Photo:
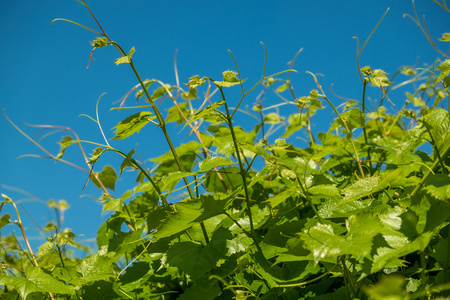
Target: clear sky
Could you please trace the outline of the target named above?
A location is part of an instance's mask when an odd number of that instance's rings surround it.
[[[157,78],[175,85],[173,58],[176,49],[180,82],[187,83],[189,77],[197,74],[219,79],[224,70],[236,70],[227,49],[233,52],[243,77],[251,84],[260,79],[264,58],[264,51],[260,43],[264,42],[268,51],[267,75],[283,70],[299,49],[304,48],[294,67],[299,73],[290,75],[298,96],[307,95],[314,86],[313,79],[304,71],[325,74],[320,78],[322,85],[338,106],[343,101],[331,95],[328,87],[333,83],[333,91],[344,98],[361,99],[361,86],[356,67],[356,35],[362,45],[389,6],[390,10],[361,55],[360,66],[370,65],[374,69],[380,68],[391,74],[401,66],[432,64],[439,56],[412,21],[402,16],[406,13],[413,15],[412,2],[407,0],[389,1],[364,1],[356,0],[338,1],[308,0],[284,1],[173,1],[97,1],[87,2],[109,36],[127,50],[134,46],[136,50],[133,59],[143,78]],[[54,18],[67,18],[96,29],[95,24],[84,7],[74,0],[47,0],[43,1],[1,0],[0,5],[0,58],[0,106],[12,120],[32,137],[39,129],[27,127],[24,123],[68,126],[77,132],[81,139],[102,142],[101,134],[94,123],[80,114],[95,116],[95,105],[98,97],[106,91],[99,108],[101,122],[108,138],[114,137],[110,129],[130,113],[109,111],[115,101],[122,97],[137,82],[128,65],[115,66],[113,60],[119,56],[114,48],[100,49],[94,53],[95,61],[86,69],[91,48],[88,42],[97,37],[93,33],[65,22],[50,23]],[[92,184],[82,190],[88,175],[67,165],[48,160],[26,157],[15,160],[22,154],[46,155],[13,128],[2,114],[0,120],[0,191],[21,203],[40,226],[54,218],[54,214],[43,203],[51,199],[65,199],[71,207],[65,214],[63,226],[71,228],[76,234],[85,234],[79,241],[95,238],[97,227],[108,217],[101,215],[101,205],[95,200],[101,194]],[[158,156],[169,150],[158,129],[147,127],[127,142],[114,141],[113,145],[127,153],[139,142],[138,148],[144,159]],[[450,15],[431,0],[416,0],[416,7],[420,17],[424,14],[430,34],[437,40],[446,29],[450,28]],[[326,109],[314,123],[314,132],[326,131],[332,119],[330,111]],[[38,229],[21,208],[22,216],[32,238],[42,239]],[[43,139],[43,145],[56,154],[61,133]],[[111,154],[95,165],[98,171],[107,163],[118,169],[121,161]],[[125,177],[117,183],[116,196],[133,187],[133,181]],[[83,166],[83,161],[76,148],[72,146],[64,158]],[[252,107],[261,88],[247,97],[245,105]],[[401,106],[405,99],[404,93],[392,99],[397,106]],[[248,118],[244,115],[237,115],[236,122],[246,122]],[[175,141],[179,142],[188,132],[182,132]],[[379,91],[373,90],[372,98],[380,97]],[[91,153],[93,148],[86,144],[86,152]],[[5,207],[2,212],[11,212],[11,208]],[[438,42],[442,50],[449,47]],[[175,128],[171,132],[176,135],[180,128]],[[277,98],[266,100],[276,102]]]

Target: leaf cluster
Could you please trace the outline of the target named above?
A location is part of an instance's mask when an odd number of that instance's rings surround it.
[[[428,69],[404,68],[390,78],[386,72],[366,66],[359,69],[362,80],[363,97],[360,101],[348,100],[337,109],[312,73],[317,88],[300,97],[295,96],[288,74],[287,79],[280,78],[281,73],[267,76],[264,71],[262,78],[246,91],[239,71],[225,71],[221,80],[196,75],[190,78],[187,86],[171,85],[155,80],[142,80],[132,60],[133,48],[127,53],[100,28],[101,37],[91,43],[94,49],[113,45],[121,54],[115,64],[129,64],[140,83],[129,92],[136,91],[136,97],[147,102],[144,106],[119,108],[139,110],[117,124],[113,140],[125,139],[150,126],[164,134],[170,149],[166,154],[148,159],[156,165],[150,170],[133,149],[124,152],[111,146],[107,139],[86,159],[91,182],[104,191],[99,200],[111,215],[97,230],[98,251],[84,257],[71,256],[65,246],[82,249],[72,232],[52,223],[46,227],[49,238],[35,255],[31,248],[24,250],[13,236],[2,237],[0,282],[2,299],[164,299],[295,299],[318,298],[410,299],[439,294],[448,296],[450,289],[450,125],[449,102],[450,60],[438,61]],[[249,131],[236,123],[239,107],[250,91],[261,87],[261,96],[276,97],[291,110],[283,116],[275,106],[267,106],[260,96],[252,111],[245,112],[259,121]],[[396,112],[384,104],[394,88],[393,77],[405,76],[404,82],[422,82],[412,93],[408,92],[404,106]],[[334,118],[328,131],[315,134],[311,129],[315,115],[328,104],[334,109]],[[135,172],[136,185],[121,195],[115,193],[115,182],[125,169]],[[192,135],[187,143],[174,146],[167,126],[170,122]],[[115,152],[120,158],[118,164],[95,171],[94,166],[105,152]],[[365,95],[368,90],[381,92],[374,111],[367,110]],[[61,151],[54,159],[62,161],[66,148],[81,141],[66,136],[61,142]],[[240,88],[242,97],[233,109],[226,95],[231,88]],[[20,220],[12,221],[7,213],[0,218],[0,226],[18,225],[26,237]],[[174,103],[166,112],[160,111],[156,102],[166,97]],[[15,205],[13,200],[5,195],[2,205]],[[67,206],[51,202],[52,207],[61,212]],[[302,144],[295,141],[300,135],[308,138]]]

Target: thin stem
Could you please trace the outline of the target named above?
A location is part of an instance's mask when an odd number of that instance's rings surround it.
[[[441,163],[437,157],[433,163],[428,171],[421,179],[409,196],[411,198],[415,196],[416,194],[420,189],[431,174],[434,173],[435,168]],[[441,153],[441,157],[445,157],[450,149],[450,143],[448,143]]]
[[[364,83],[363,77],[362,77],[359,65],[359,58],[363,50],[370,39],[375,32],[389,10],[389,8],[388,8],[383,15],[375,27],[370,34],[361,48],[360,50],[359,47],[359,40],[356,36],[354,37],[357,41],[357,56],[356,61],[358,73],[362,83],[363,81]]]
[[[254,236],[254,227],[252,214],[251,209],[251,204],[247,186],[247,182],[246,173],[242,160],[239,148],[235,134],[232,122],[232,117],[229,112],[228,106],[224,95],[222,87],[218,86],[218,87],[224,101],[224,105],[226,112],[227,122],[230,129],[231,134],[233,141],[234,146],[240,169],[240,174],[242,178],[244,190],[247,209],[247,213],[249,218],[251,233]]]
[[[308,281],[302,282],[301,283],[289,284],[277,285],[273,287],[295,287],[307,285],[320,279],[326,276],[332,272],[335,267],[339,265],[339,263],[336,263],[332,268],[323,274],[319,276]]]
[[[368,82],[367,80],[364,80],[363,85],[362,104],[363,125],[363,129],[365,144],[367,145],[369,144],[368,139],[366,125],[366,108],[365,104],[366,96],[366,89]],[[370,169],[372,164],[371,162],[370,147],[368,150],[367,156],[368,154],[368,163]]]
[[[362,177],[365,178],[364,172],[361,163],[361,159],[360,161],[359,155],[353,140],[353,136],[347,124],[346,120],[343,119],[341,115],[333,104],[326,96],[324,92],[315,75],[311,72],[307,71],[308,74],[312,75],[317,86],[320,90],[322,93],[322,98],[324,98],[333,109],[336,114],[337,114],[339,119],[340,119],[347,131],[347,135],[350,140],[355,153],[355,160],[358,165],[360,172]]]

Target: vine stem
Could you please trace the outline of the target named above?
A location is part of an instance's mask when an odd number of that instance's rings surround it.
[[[252,214],[251,209],[251,204],[248,192],[247,184],[246,173],[242,160],[238,144],[237,143],[237,139],[234,130],[232,122],[232,116],[229,111],[226,99],[221,86],[216,85],[219,90],[224,101],[224,105],[226,112],[226,117],[228,125],[230,129],[231,134],[235,150],[239,165],[241,178],[242,176],[244,190],[247,209],[247,213],[249,218],[251,235],[254,236],[254,227]]]
[[[159,122],[159,126],[161,129],[170,148],[172,154],[180,171],[184,173],[184,168],[172,142],[169,134],[167,131],[165,122],[160,112],[156,106],[152,105],[155,114]],[[93,13],[89,8],[84,0],[81,3],[85,6],[97,24],[102,33],[100,34],[103,36],[117,49],[122,56],[127,56],[127,54],[120,45],[110,39]],[[152,104],[151,97],[149,93],[147,88],[144,83],[130,56],[129,64],[133,71],[141,86],[146,97],[148,102]],[[185,184],[191,199],[195,198],[194,194],[186,177],[182,177]],[[209,240],[204,223],[202,222],[200,223],[204,237],[206,243],[209,243]],[[90,29],[83,26],[82,27],[92,31],[94,31]]]
[[[6,201],[12,204],[15,210],[18,219],[16,222],[12,222],[17,225],[18,225],[20,229],[25,242],[28,250],[32,258],[32,262],[33,262],[35,266],[39,268],[39,264],[38,263],[35,255],[29,243],[29,240],[24,229],[20,215],[20,214],[16,205],[12,199],[7,196],[3,194],[2,193],[2,197],[4,197]],[[51,299],[55,299],[52,293],[48,292],[49,295]]]
[[[362,166],[358,151],[357,152],[356,146],[353,139],[353,136],[348,126],[346,121],[341,115],[333,104],[327,97],[323,90],[322,86],[319,83],[317,79],[316,75],[308,71],[306,73],[310,74],[313,77],[317,87],[319,88],[322,94],[322,98],[324,98],[332,108],[334,111],[338,116],[338,117],[344,125],[344,126],[347,131],[347,135],[349,138],[351,142],[353,149],[355,153],[355,160],[358,165],[359,169],[360,172],[362,177],[365,178],[365,175]]]

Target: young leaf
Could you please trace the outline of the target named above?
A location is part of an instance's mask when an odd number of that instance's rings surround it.
[[[115,189],[115,182],[118,178],[116,174],[114,169],[110,166],[105,166],[102,171],[102,172],[98,173],[99,178],[105,187],[110,189],[114,191]],[[95,184],[97,188],[101,188],[101,185],[93,175],[91,175],[90,180]]]
[[[107,39],[106,37],[100,37],[92,41],[90,41],[91,46],[96,47],[94,48],[99,48],[104,47],[110,44]]]
[[[200,79],[199,76],[200,75],[196,75],[189,78],[189,81],[187,85],[192,89],[202,85],[206,82],[207,78],[205,77],[204,77]]]
[[[59,141],[60,149],[60,150],[57,156],[57,160],[58,159],[62,158],[68,146],[70,146],[72,143],[72,137],[70,136],[64,136],[60,142]]]
[[[137,132],[137,133],[148,123],[152,120],[156,118],[155,116],[149,117],[153,114],[150,112],[139,112],[128,117],[113,128],[116,128],[115,135],[111,140],[121,140],[128,137]]]
[[[438,40],[444,42],[449,42],[450,40],[450,33],[443,33],[442,36],[443,37]]]
[[[222,73],[223,79],[223,81],[214,81],[214,82],[217,86],[224,87],[230,87],[241,83],[242,82],[246,81],[244,80],[239,80],[236,76],[238,73],[231,71],[225,71]]]
[[[8,214],[3,214],[5,215],[1,216],[0,221],[0,229],[9,224],[10,222],[10,215]]]
[[[198,112],[193,116],[186,123],[183,128],[187,126],[189,124],[197,120],[210,115],[219,107],[225,103],[225,101],[218,101]]]
[[[115,60],[116,65],[118,65],[124,63],[131,63],[132,59],[132,55],[134,54],[136,48],[132,47],[128,54],[128,55],[120,57]]]
[[[450,74],[450,59],[447,59],[441,63],[437,68],[441,71],[441,73],[435,80],[435,82],[437,82],[441,80],[445,77]]]
[[[123,161],[120,167],[119,171],[120,175],[122,174],[123,170],[127,167],[133,167],[132,160],[132,155],[134,154],[135,150],[133,149],[127,154],[126,158]]]
[[[381,69],[377,69],[373,70],[368,66],[361,68],[361,71],[367,80],[374,85],[378,87],[383,87],[392,85],[392,84],[387,77],[388,74],[382,70]]]

